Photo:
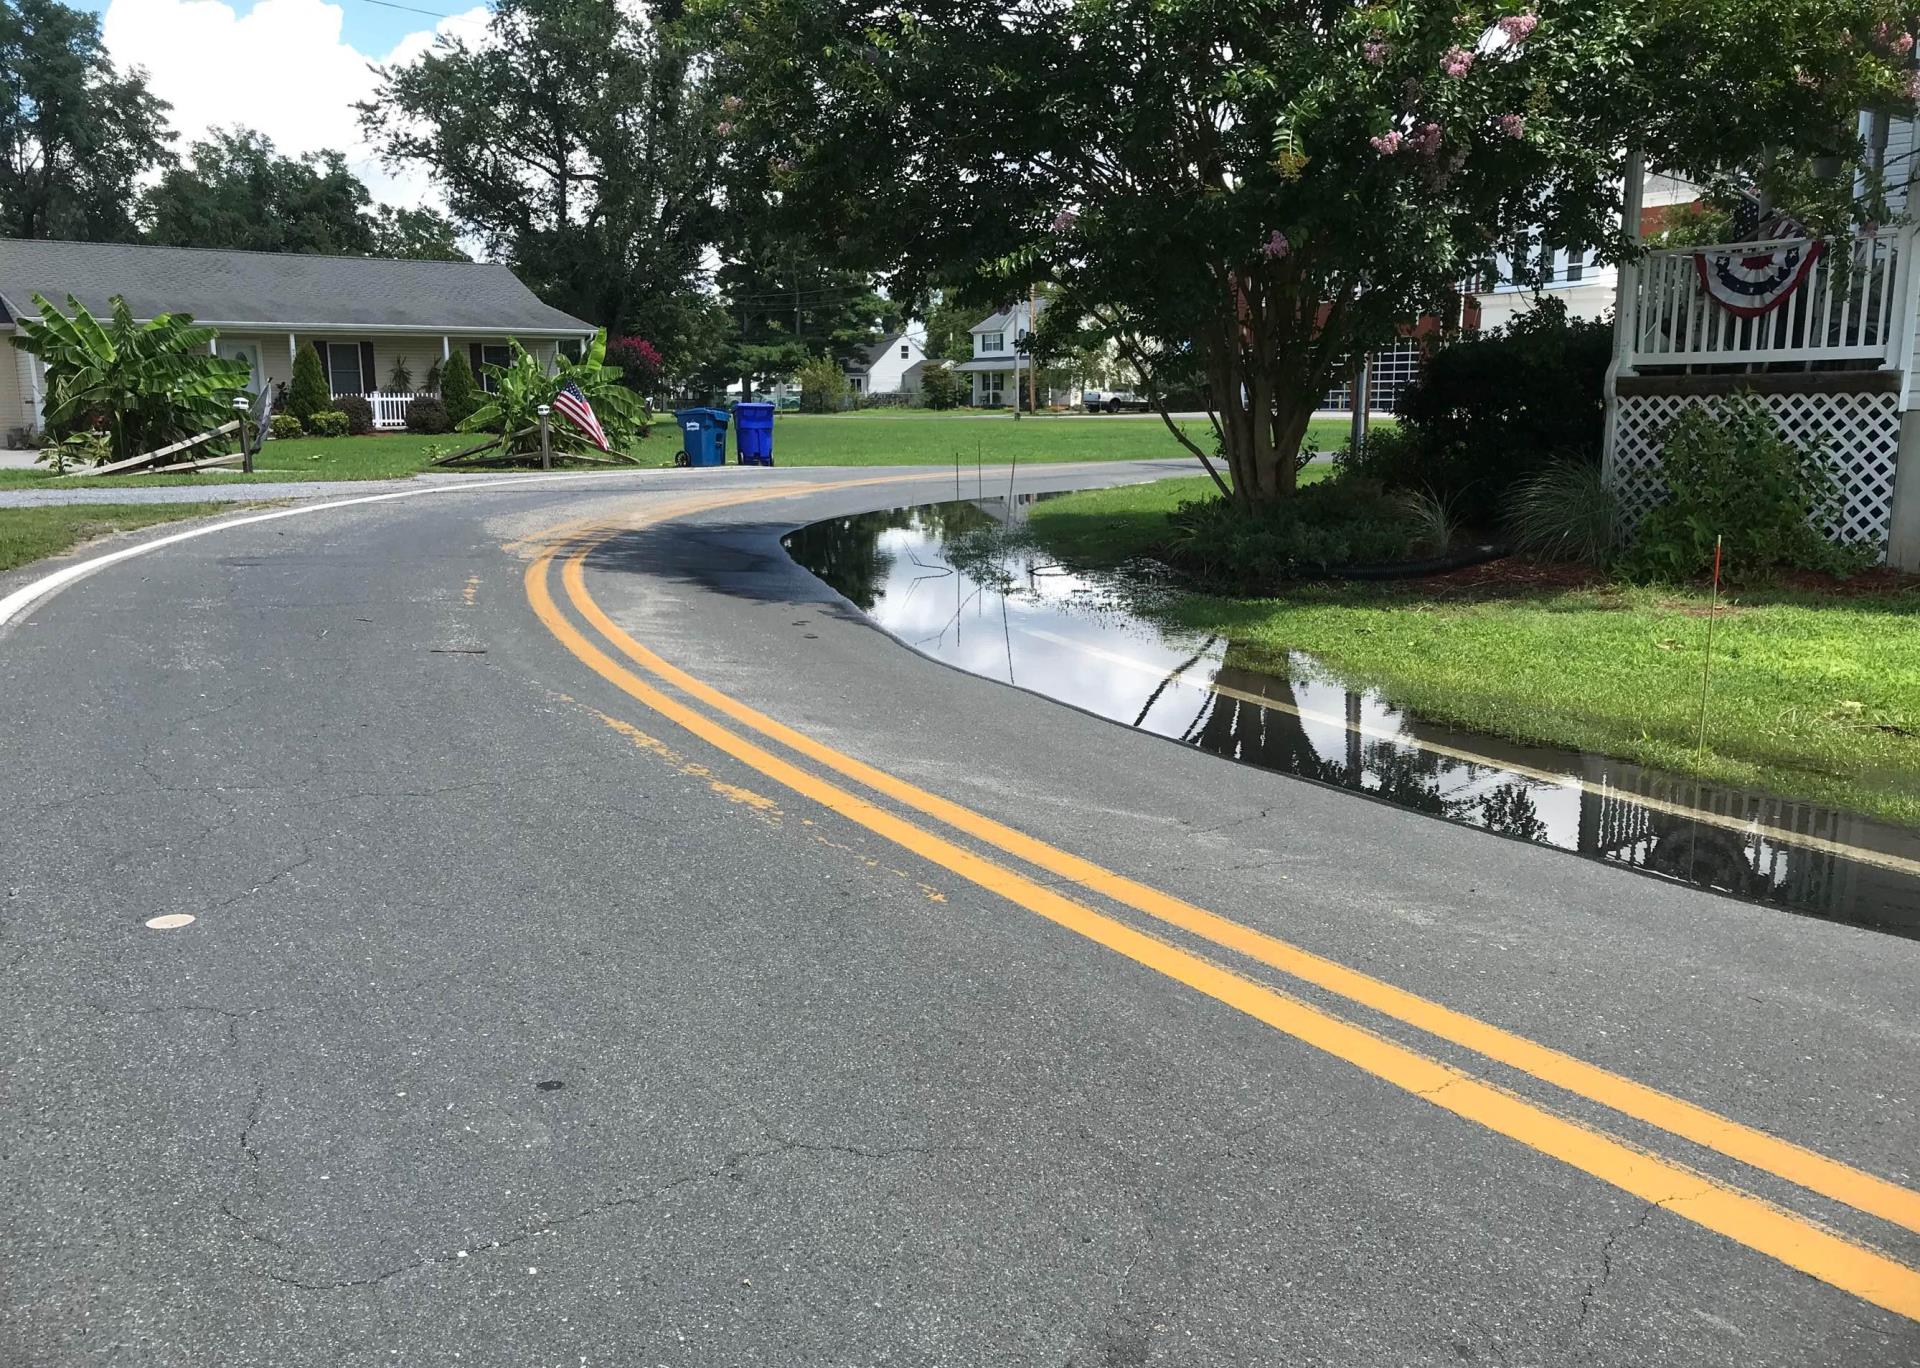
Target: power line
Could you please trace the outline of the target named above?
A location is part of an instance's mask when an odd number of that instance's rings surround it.
[[[362,0],[363,3],[440,19],[466,23],[484,27],[480,22],[468,18],[464,15],[456,15],[423,9],[416,6],[399,3],[394,0]]]

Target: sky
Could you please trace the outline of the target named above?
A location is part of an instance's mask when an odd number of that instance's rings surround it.
[[[367,0],[67,0],[103,16],[103,40],[117,67],[145,67],[151,90],[171,104],[178,152],[210,128],[243,125],[264,133],[286,154],[339,149],[379,202],[407,206],[440,204],[426,178],[417,172],[389,173],[361,138],[353,105],[375,90],[372,64],[409,60],[430,47],[437,31],[476,41],[481,34],[487,8],[449,0],[410,0],[407,9]]]

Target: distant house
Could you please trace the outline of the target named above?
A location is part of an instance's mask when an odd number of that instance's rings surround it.
[[[956,366],[957,371],[970,377],[972,407],[1002,407],[1013,401],[1016,379],[1024,386],[1031,362],[1025,352],[1019,349],[1020,342],[1032,329],[1033,315],[1026,300],[984,318],[969,330],[972,342],[972,357]]]
[[[869,346],[862,356],[848,363],[846,367],[850,391],[856,396],[868,394],[910,394],[919,391],[925,361],[924,334],[910,329],[894,333]]]
[[[220,331],[214,350],[251,365],[254,391],[290,380],[297,348],[316,347],[334,396],[365,395],[374,405],[376,427],[403,428],[406,408],[436,366],[460,350],[474,367],[507,362],[510,338],[549,362],[562,344],[578,345],[593,337],[593,325],[542,303],[507,267],[495,264],[325,256],[52,241],[0,240],[0,409],[0,433],[18,442],[40,427],[44,401],[43,372],[38,360],[4,343],[18,318],[35,316],[36,292],[64,310],[70,294],[98,316],[109,313],[111,296],[123,296],[136,318],[144,320],[164,312],[186,313]],[[398,362],[410,373],[411,389],[398,393],[388,386]]]

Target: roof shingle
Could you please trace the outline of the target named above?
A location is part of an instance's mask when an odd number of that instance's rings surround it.
[[[262,325],[317,330],[417,328],[425,332],[495,330],[543,334],[582,334],[592,325],[541,302],[507,267],[494,264],[344,257],[58,241],[0,240],[0,309],[14,316],[33,314],[32,295],[37,292],[62,307],[70,293],[92,312],[105,314],[112,296],[123,295],[135,316],[144,319],[163,312],[185,312],[204,323]]]

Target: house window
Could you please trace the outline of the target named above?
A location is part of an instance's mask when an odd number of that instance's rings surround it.
[[[980,349],[982,354],[997,354],[1003,352],[1005,344],[1003,332],[991,332],[980,334]]]
[[[331,395],[335,396],[364,394],[368,389],[362,369],[362,349],[358,343],[329,343],[327,347],[327,365]]]
[[[1586,248],[1575,248],[1568,251],[1568,262],[1563,278],[1570,283],[1579,281],[1583,278],[1585,266]]]
[[[979,378],[980,382],[980,405],[986,407],[1001,407],[1004,402],[1005,373],[994,372],[982,374]]]
[[[511,346],[504,344],[481,344],[480,355],[483,367],[498,367],[505,368],[511,364],[512,351]],[[496,378],[490,372],[483,370],[479,378],[485,391],[490,393],[495,391],[497,387]]]
[[[910,346],[907,344],[902,344],[899,349],[899,354],[901,359],[907,359],[910,354]]]

